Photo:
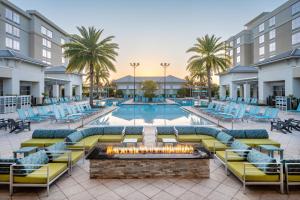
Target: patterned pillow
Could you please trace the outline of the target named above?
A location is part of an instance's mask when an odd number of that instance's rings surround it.
[[[221,142],[225,144],[226,144],[230,143],[233,139],[233,137],[224,132],[220,131],[222,132],[219,132],[216,138]]]
[[[143,133],[143,126],[127,126],[125,129],[125,134],[128,135],[142,135]]]
[[[193,126],[176,126],[175,129],[177,130],[179,135],[192,135],[196,134],[195,127]]]
[[[103,129],[105,128],[101,127],[92,127],[90,128],[89,128],[82,130],[81,131],[84,138],[87,137],[95,135],[103,135]]]
[[[174,135],[175,133],[175,128],[172,126],[158,126],[157,128],[156,126],[157,134],[160,135]]]
[[[246,138],[262,139],[268,139],[269,137],[268,132],[264,129],[256,129],[254,130],[244,130],[245,132]]]
[[[243,130],[233,130],[223,129],[222,131],[228,134],[237,139],[241,139],[246,138],[245,131]]]
[[[221,131],[215,128],[207,127],[199,127],[201,126],[195,128],[196,134],[205,135],[216,137],[217,135],[217,134]]]
[[[266,173],[270,172],[274,172],[277,170],[276,163],[277,163],[276,159],[272,158],[269,156],[254,149],[250,151],[247,156],[247,160],[251,163],[252,163],[258,168],[264,172]],[[268,163],[266,164],[255,164],[257,163]]]
[[[121,135],[123,133],[124,127],[122,126],[106,126],[108,127],[104,127],[103,132],[104,135]]]
[[[10,170],[10,165],[11,165],[16,162],[16,159],[14,158],[0,158],[0,174],[9,174]]]
[[[22,165],[18,168],[23,170],[17,170],[16,173],[23,175],[24,175],[28,174],[32,172],[36,169],[40,168],[42,166],[31,166],[34,165],[40,165],[47,164],[49,161],[49,159],[45,151],[46,150],[42,150],[35,153],[29,155],[29,156],[19,159],[18,159],[16,163],[20,165]]]
[[[231,143],[231,148],[234,150],[250,150],[251,148],[251,147],[237,140],[234,140],[232,144]],[[235,151],[237,154],[241,156],[246,158],[248,153],[249,152],[245,152]]]
[[[75,143],[79,141],[83,138],[82,132],[80,131],[76,131],[78,132],[75,132],[66,137],[66,142],[71,143]]]

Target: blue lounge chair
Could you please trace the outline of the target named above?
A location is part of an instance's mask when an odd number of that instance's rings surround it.
[[[45,120],[49,118],[49,116],[39,115],[34,113],[33,109],[31,107],[27,109],[28,117],[33,118],[41,118],[41,120]]]
[[[69,122],[78,120],[82,117],[79,116],[73,115],[66,115],[64,111],[61,107],[55,107],[53,111],[54,111],[56,121],[57,121]]]
[[[257,98],[252,98],[250,104],[256,105],[257,103]]]
[[[20,120],[29,121],[35,122],[39,122],[43,120],[44,119],[42,119],[39,117],[31,117],[27,116],[24,109],[17,109],[17,112]]]
[[[229,114],[219,115],[219,118],[223,120],[232,120],[230,121],[240,120],[242,121],[244,117],[246,109],[246,106],[242,105],[240,105],[238,109],[237,108],[234,114]]]
[[[259,115],[260,110],[258,106],[251,106],[248,113],[247,111],[245,114],[246,119],[247,118],[249,118],[256,115]]]
[[[238,97],[237,99],[237,103],[242,103],[243,102],[243,98],[242,97]]]
[[[255,115],[250,119],[254,120],[263,121],[268,121],[278,119],[279,109],[277,108],[266,108],[266,109],[263,115]]]

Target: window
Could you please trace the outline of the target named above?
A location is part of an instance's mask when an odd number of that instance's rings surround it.
[[[265,52],[265,48],[264,47],[260,47],[259,49],[259,53],[260,57],[262,54],[263,56]]]
[[[269,27],[271,27],[275,25],[275,16],[269,19]]]
[[[64,45],[65,43],[65,41],[62,37],[61,39],[61,44]]]
[[[50,48],[51,48],[51,41],[48,40],[44,38],[43,37],[42,42],[43,46]]]
[[[12,28],[13,32],[12,34],[15,36],[19,37],[20,35],[20,29],[16,27],[13,26]]]
[[[44,35],[49,36],[47,37],[52,38],[52,31],[51,31],[47,29],[43,26],[41,26],[41,33]]]
[[[6,24],[6,33],[12,34],[13,30],[12,32],[12,25],[11,25],[7,23]]]
[[[233,41],[230,41],[230,47],[233,47]]]
[[[5,13],[5,18],[6,18],[18,24],[20,23],[20,18],[19,14],[16,13],[11,10],[6,8]]]
[[[13,40],[13,49],[18,50],[20,50],[20,45],[19,41],[15,40]]]
[[[294,45],[300,43],[300,32],[293,34],[292,37],[292,44]]]
[[[6,29],[6,33],[8,33],[15,36],[19,37],[20,36],[20,32],[19,28],[15,27],[10,24],[6,23],[5,25]]]
[[[51,51],[47,51],[47,58],[51,59]]]
[[[6,47],[11,48],[13,47],[13,40],[10,38],[6,38]]]
[[[233,50],[230,50],[229,52],[229,56],[233,56]]]
[[[65,50],[64,48],[60,49],[62,50],[62,54],[64,54]]]
[[[238,63],[240,63],[240,56],[237,56],[236,61]]]
[[[264,30],[264,23],[263,23],[259,25],[259,32],[265,31]]]
[[[274,28],[273,31],[272,29],[269,33],[269,38],[270,40],[275,38],[276,37],[276,33]]]
[[[44,48],[42,51],[42,56],[46,58],[47,56],[47,52]]]
[[[238,48],[236,50],[238,55],[240,52],[240,47],[236,47]]]
[[[273,42],[269,44],[269,50],[270,52],[274,52],[276,49],[276,44],[277,43]]]
[[[300,27],[300,17],[293,19],[292,22],[292,30],[293,30]]]
[[[64,65],[65,61],[65,57],[62,57],[62,62]]]
[[[293,15],[299,12],[300,10],[300,2],[298,2],[293,5],[292,6],[292,15]]]
[[[240,37],[236,39],[236,43],[239,44],[240,44]]]
[[[264,42],[264,35],[260,35],[262,36],[259,36],[259,44],[265,43]]]

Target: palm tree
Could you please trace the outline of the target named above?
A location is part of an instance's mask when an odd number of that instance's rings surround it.
[[[211,102],[211,79],[212,73],[218,73],[221,71],[225,71],[230,65],[230,58],[226,53],[225,55],[226,45],[224,42],[220,42],[221,38],[216,37],[215,35],[210,36],[206,35],[201,38],[197,38],[197,43],[191,48],[187,50],[187,53],[191,52],[196,53],[188,61],[187,70],[191,71],[201,71],[205,70],[207,78],[208,86],[208,94],[209,102]]]
[[[192,69],[190,70],[191,76],[191,78],[195,80],[199,80],[199,83],[197,83],[201,86],[206,86],[207,84],[207,75],[206,71],[204,67],[200,67],[202,68]]]
[[[80,34],[71,35],[71,41],[63,45],[63,48],[65,48],[64,56],[70,59],[67,67],[67,71],[72,72],[78,72],[87,71],[90,77],[89,82],[90,87],[89,90],[89,99],[90,105],[93,105],[93,96],[94,76],[95,72],[99,67],[107,69],[107,70],[116,71],[114,64],[115,59],[118,54],[116,51],[118,48],[118,44],[111,42],[114,36],[110,36],[102,39],[103,29],[98,30],[94,27],[90,27],[86,28],[82,26],[77,28]]]
[[[109,80],[110,74],[108,69],[103,67],[97,67],[99,66],[95,67],[94,78],[94,84],[96,85],[96,89],[97,93],[96,91],[98,97],[100,96],[99,93],[99,88],[100,88],[108,83],[109,83]],[[90,77],[90,73],[87,73],[86,81],[87,79],[89,82],[91,75]]]

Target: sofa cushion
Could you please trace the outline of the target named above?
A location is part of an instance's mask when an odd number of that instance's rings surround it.
[[[159,135],[157,136],[157,140],[158,142],[162,142],[163,137],[164,138],[167,138],[176,139],[176,136],[174,135],[167,134],[165,135]]]
[[[232,144],[231,143],[231,148],[234,150],[250,150],[251,148],[251,147],[237,140],[234,140]],[[235,151],[237,154],[243,157],[247,157],[248,152],[245,152]]]
[[[260,145],[273,145],[279,147],[280,147],[280,143],[277,142],[270,139],[236,139],[239,141],[252,147],[258,147]]]
[[[106,126],[108,127],[104,127],[103,132],[104,135],[119,135],[123,134],[124,127],[122,126]]]
[[[276,171],[276,159],[272,158],[269,156],[254,149],[250,151],[247,156],[247,160],[261,170],[266,173],[268,172],[272,172]],[[255,164],[257,163],[267,163],[265,164]]]
[[[36,138],[34,139],[30,139],[26,141],[21,143],[21,147],[27,147],[34,146],[42,148],[52,145],[58,142],[62,142],[65,140],[62,138]]]
[[[194,135],[196,134],[195,127],[193,126],[175,126],[175,128],[177,131],[178,135]]]
[[[65,151],[66,149],[67,148],[65,143],[63,142],[59,142],[57,143],[52,145],[45,148],[45,149],[48,153],[49,151],[52,153],[48,154],[49,159],[51,160],[61,155],[59,154],[61,153],[55,153],[55,151]]]
[[[215,139],[210,139],[208,140],[203,140],[202,143],[204,147],[205,148],[211,152],[220,151],[222,151],[228,148],[226,145]]]
[[[253,130],[244,130],[246,138],[261,139],[268,139],[269,137],[268,132],[264,129],[257,129]]]
[[[16,162],[16,159],[14,158],[0,158],[0,174],[9,174],[10,170],[10,165],[11,165]]]
[[[82,148],[80,149],[85,148],[87,150],[88,150],[92,148],[98,143],[99,139],[102,136],[98,135],[92,135],[94,136],[90,136],[82,139],[78,142],[77,143],[67,147],[71,148],[69,149],[78,148]]]
[[[49,161],[49,159],[47,155],[45,150],[41,150],[37,152],[29,155],[29,156],[19,159],[18,159],[16,163],[23,166],[18,167],[22,170],[18,170],[18,173],[21,174],[28,174],[32,172],[36,169],[40,168],[42,166],[28,166],[31,165],[40,165],[47,164]]]
[[[129,126],[125,127],[125,135],[142,135],[143,133],[143,126]]]
[[[230,161],[241,161],[245,160],[245,158],[240,156],[240,155],[232,151],[228,151],[227,154],[227,162]],[[216,151],[216,156],[219,158],[224,162],[226,162],[226,151]]]
[[[82,138],[83,140],[83,135],[81,131],[77,131],[73,133],[66,137],[66,142],[71,143],[75,143],[81,140]]]
[[[84,156],[84,151],[80,151],[78,150],[76,151],[71,151],[71,159],[72,165],[76,164],[78,160]],[[57,163],[67,163],[68,161],[68,157],[66,153],[62,155],[61,155],[53,160],[52,162]]]
[[[118,143],[122,141],[123,139],[123,135],[103,135],[99,137],[99,140],[100,144],[101,142],[108,143]]]
[[[130,135],[125,135],[124,139],[137,139],[137,142],[142,142],[143,140],[143,135],[138,135],[128,134]]]
[[[87,137],[95,135],[103,135],[103,129],[105,128],[101,127],[90,127],[92,128],[87,128],[83,130],[81,130],[82,134],[84,138]]]
[[[203,127],[197,126],[199,127],[195,127],[196,134],[205,135],[207,135],[215,137],[217,136],[217,134],[221,131],[215,128],[209,127]]]
[[[70,134],[76,131],[77,130],[71,129],[54,129],[50,130],[44,129],[37,129],[33,131],[32,138],[64,138],[68,136]]]
[[[242,139],[247,137],[246,136],[244,130],[233,130],[223,129],[222,131],[228,134],[237,139],[241,139],[240,138]]]
[[[203,140],[215,139],[214,137],[207,135],[199,135],[193,134],[195,135],[179,135],[177,136],[177,140],[180,142],[187,142],[198,143],[202,141]]]
[[[219,132],[216,138],[218,138],[216,139],[223,143],[226,144],[230,143],[233,139],[233,137],[224,132],[220,131],[222,132]]]
[[[174,126],[157,126],[156,129],[158,135],[175,135],[175,130]]]

